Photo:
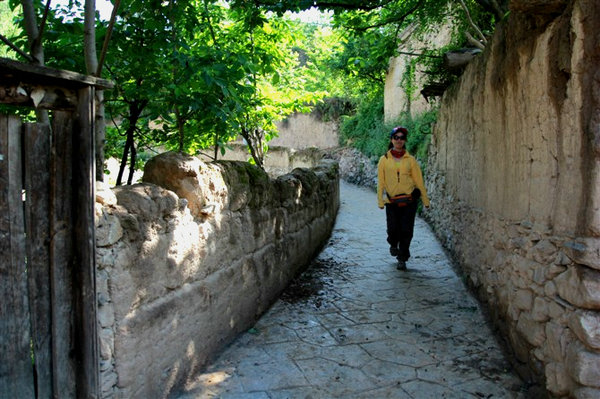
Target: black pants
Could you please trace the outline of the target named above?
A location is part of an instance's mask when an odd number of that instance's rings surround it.
[[[415,218],[417,209],[417,201],[414,202],[406,206],[402,207],[392,204],[386,204],[387,240],[391,247],[398,248],[399,253],[397,257],[399,261],[407,261],[410,256],[410,252],[409,248],[413,235]]]

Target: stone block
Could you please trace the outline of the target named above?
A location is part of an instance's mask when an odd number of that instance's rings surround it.
[[[562,318],[565,314],[565,308],[561,305],[554,301],[552,301],[548,306],[548,313],[551,319],[556,320],[558,320]]]
[[[96,275],[96,288],[98,295],[98,305],[102,306],[110,300],[109,296],[108,287],[108,273],[104,270],[97,270]]]
[[[108,183],[100,181],[95,181],[95,201],[100,204],[106,206],[110,205],[114,205],[117,203],[117,199],[115,195],[109,187]]]
[[[596,399],[600,398],[600,388],[584,387],[580,387],[575,390],[572,395],[574,399]]]
[[[102,328],[99,332],[99,350],[102,360],[108,360],[112,359],[113,354],[114,342],[114,331],[110,328]]]
[[[576,306],[587,309],[600,309],[600,272],[583,266],[574,265],[555,279],[559,295],[563,299]]]
[[[512,264],[516,273],[522,278],[529,282],[533,280],[534,271],[540,264],[530,259],[518,256],[514,256],[511,260],[511,264]]]
[[[545,324],[546,340],[545,346],[547,357],[557,362],[563,361],[566,353],[566,349],[563,343],[564,339],[563,339],[565,328],[559,324],[551,322]]]
[[[103,209],[102,214],[96,218],[96,246],[103,247],[112,245],[122,238],[123,234],[123,229],[118,217],[109,213]]]
[[[563,250],[559,251],[556,261],[556,263],[557,265],[566,266],[572,263],[572,261],[571,260]]]
[[[544,294],[548,297],[552,297],[557,294],[557,289],[555,283],[552,281],[548,281],[544,286]]]
[[[568,269],[563,265],[550,265],[547,269],[546,274],[547,272],[547,279],[550,280],[561,274]]]
[[[557,253],[557,249],[553,243],[546,239],[543,239],[533,246],[528,252],[528,257],[532,259],[541,264],[548,264],[552,263],[556,259]]]
[[[508,249],[524,251],[528,249],[529,245],[529,241],[524,237],[514,237],[516,238],[511,238],[508,242]]]
[[[548,363],[545,367],[546,389],[551,393],[556,396],[563,396],[568,394],[570,390],[572,382],[562,363]]]
[[[520,309],[513,303],[509,303],[507,310],[507,315],[511,320],[516,322],[518,320],[520,313]]]
[[[580,264],[585,265],[596,270],[600,270],[600,237],[581,237],[576,240],[565,243],[563,248],[568,257],[574,262]]]
[[[107,370],[112,369],[112,359],[104,360],[101,359],[99,363],[99,369],[102,373],[103,372]]]
[[[166,216],[172,216],[174,212],[180,209],[179,197],[174,192],[161,187],[157,185],[145,183],[146,184],[137,184],[130,186],[115,187],[114,191],[118,201],[118,205],[122,206],[127,212],[136,216],[142,221],[153,221]],[[120,223],[124,224],[123,219]]]
[[[574,340],[569,343],[567,350],[566,365],[569,373],[575,381],[584,386],[598,388],[600,388],[600,353],[590,351],[577,340]]]
[[[114,314],[114,308],[112,303],[108,302],[103,305],[98,307],[97,318],[99,323],[101,327],[107,328],[113,326],[115,321]]]
[[[541,322],[547,321],[549,318],[548,302],[544,298],[536,297],[534,301],[533,308],[531,312],[531,316],[534,321]]]
[[[539,264],[534,267],[533,272],[533,281],[537,284],[541,286],[543,286],[547,280],[547,274],[548,266]]]
[[[117,383],[117,374],[111,371],[108,371],[100,373],[100,387],[102,392],[101,397],[105,399],[108,398],[112,398],[114,394],[114,389]]]
[[[204,168],[206,168],[206,164],[199,159],[186,154],[175,152],[165,152],[149,160],[146,164],[144,170],[143,182],[148,183],[152,183],[172,191],[182,198],[187,200],[191,213],[196,216],[200,216],[200,212],[205,204],[205,198],[200,179],[200,171]]]
[[[525,310],[531,310],[533,305],[533,294],[530,290],[520,289],[515,292],[513,299],[514,304],[518,309]]]
[[[528,343],[535,347],[539,347],[545,342],[546,336],[544,329],[544,325],[535,321],[526,313],[522,312],[519,317],[516,328],[519,333],[525,338]]]
[[[597,350],[600,350],[600,316],[599,312],[583,311],[572,313],[569,319],[569,326],[582,343],[589,348]]]
[[[514,327],[512,328],[509,327],[508,332],[512,350],[513,349],[515,357],[522,363],[528,363],[530,356],[530,347],[527,342],[516,330]]]

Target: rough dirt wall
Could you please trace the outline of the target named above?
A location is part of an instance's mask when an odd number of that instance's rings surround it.
[[[285,120],[276,123],[278,132],[278,136],[273,139],[269,142],[269,146],[275,146],[291,148],[299,150],[314,147],[322,149],[326,149],[338,147],[339,143],[339,132],[338,124],[333,121],[323,121],[316,113],[304,114],[297,113],[290,116]]]
[[[458,84],[445,94],[431,145],[428,169],[428,190],[433,204],[428,216],[437,234],[453,254],[478,294],[489,306],[496,324],[512,348],[520,371],[553,397],[600,398],[600,149],[600,4],[597,0],[536,2],[523,0],[510,2],[511,14],[506,24],[498,29],[486,52],[470,65]]]
[[[241,331],[248,329],[271,304],[300,269],[306,266],[325,243],[331,233],[339,205],[338,167],[334,161],[324,161],[314,169],[297,169],[274,180],[257,168],[243,162],[227,161],[207,164],[196,158],[173,153],[164,153],[147,162],[143,184],[98,190],[96,211],[97,250],[102,398],[165,398],[178,389]]]
[[[401,34],[399,50],[404,53],[390,60],[385,82],[384,93],[384,117],[386,121],[392,121],[400,117],[404,114],[415,116],[431,109],[435,99],[431,98],[430,103],[419,93],[426,83],[427,75],[422,65],[412,65],[416,59],[416,54],[421,54],[425,49],[442,47],[450,42],[452,25],[448,23],[434,27],[432,31],[422,35],[416,35],[414,26],[409,27]]]
[[[274,177],[291,172],[294,168],[312,168],[317,166],[322,160],[324,155],[324,151],[315,147],[311,147],[299,149],[288,147],[273,146],[269,142],[269,147],[264,160],[264,166],[265,170],[269,175]],[[234,161],[241,161],[246,162],[251,159],[247,146],[242,143],[230,143],[226,152],[220,159]],[[210,162],[209,156],[201,155],[198,157],[206,162]]]

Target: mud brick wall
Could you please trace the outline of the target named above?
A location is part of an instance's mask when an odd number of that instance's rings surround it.
[[[553,397],[600,398],[600,142],[600,2],[586,1],[550,1],[546,10],[541,2],[511,1],[511,14],[506,24],[500,27],[483,55],[470,64],[458,84],[445,93],[434,135],[427,170],[432,209],[428,216],[437,234],[466,273],[468,281],[492,311],[495,322],[513,351],[520,371]]]
[[[325,160],[314,169],[297,169],[273,180],[256,167],[242,162],[229,161],[207,164],[196,158],[168,152],[149,161],[144,172],[144,183],[110,190],[99,186],[97,198],[97,256],[101,347],[102,393],[104,398],[162,398],[180,387],[240,332],[249,328],[272,303],[295,275],[312,260],[330,236],[339,206],[339,184],[337,163]]]

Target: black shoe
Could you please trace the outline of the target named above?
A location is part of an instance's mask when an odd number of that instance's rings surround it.
[[[407,270],[406,262],[402,260],[398,260],[397,270]]]
[[[390,252],[391,256],[393,256],[395,257],[399,255],[399,249],[396,247],[390,246]]]

